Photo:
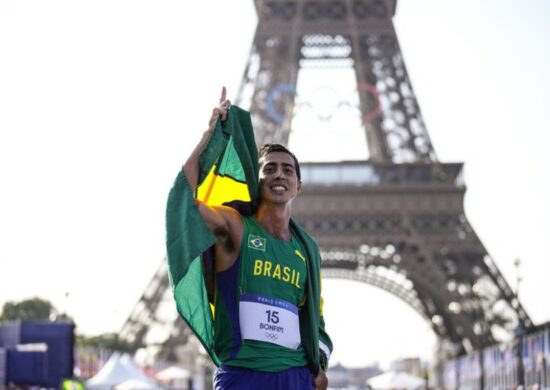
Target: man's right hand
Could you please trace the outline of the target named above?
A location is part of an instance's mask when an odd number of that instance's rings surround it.
[[[212,115],[209,121],[208,132],[212,132],[215,127],[217,120],[221,118],[221,121],[226,121],[228,116],[229,110],[231,103],[226,97],[226,88],[225,85],[222,89],[221,96],[219,100],[219,105],[215,107],[212,111]]]
[[[226,97],[226,88],[224,85],[222,88],[221,96],[219,101],[219,105],[213,110],[217,112],[222,121],[228,120],[227,119],[231,103]]]

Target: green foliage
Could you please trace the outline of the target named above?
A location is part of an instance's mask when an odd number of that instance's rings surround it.
[[[59,314],[50,301],[37,297],[32,298],[17,302],[13,301],[9,301],[4,304],[0,317],[0,321],[8,322],[13,321],[73,321],[70,317],[64,313]]]
[[[107,333],[89,337],[80,335],[77,336],[76,341],[77,346],[82,347],[89,347],[101,348],[113,351],[126,352],[132,353],[136,351],[136,347],[130,343],[129,343],[124,340],[120,339],[116,333]]]
[[[44,320],[48,320],[54,309],[53,305],[49,301],[36,297],[19,302],[9,301],[4,304],[2,312],[2,321],[21,321]]]

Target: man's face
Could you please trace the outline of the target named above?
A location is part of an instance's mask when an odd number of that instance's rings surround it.
[[[272,152],[264,156],[260,161],[260,170],[259,174],[260,182],[260,196],[261,200],[273,203],[286,203],[295,198],[301,187],[301,182],[299,182],[297,177],[294,160],[288,153],[282,152]]]

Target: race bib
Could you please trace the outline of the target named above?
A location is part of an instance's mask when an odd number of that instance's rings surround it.
[[[298,307],[286,301],[280,299],[248,293],[241,295],[239,306],[239,315],[241,335],[243,339],[262,341],[279,345],[292,349],[297,349],[301,342],[299,322]]]

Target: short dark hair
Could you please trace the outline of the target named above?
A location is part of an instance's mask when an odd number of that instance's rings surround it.
[[[298,160],[295,155],[291,152],[284,146],[280,144],[265,144],[260,147],[259,152],[259,160],[262,160],[264,157],[273,152],[281,152],[289,154],[293,158],[295,167],[295,171],[297,175],[298,180],[301,181],[301,175],[300,168]]]

